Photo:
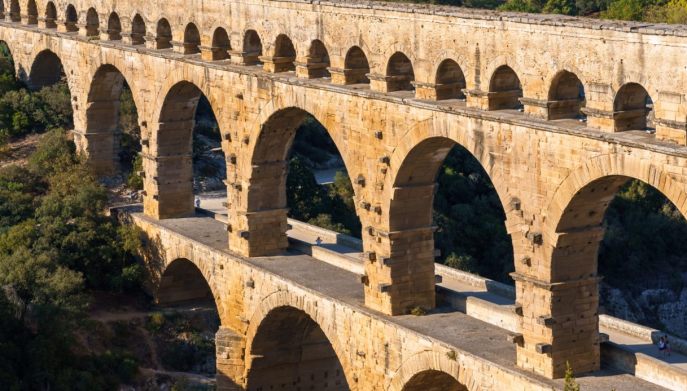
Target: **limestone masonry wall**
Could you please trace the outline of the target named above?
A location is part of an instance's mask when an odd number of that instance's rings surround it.
[[[517,365],[548,377],[561,377],[567,360],[580,372],[599,369],[597,248],[603,235],[602,216],[617,189],[631,177],[647,182],[666,195],[684,216],[687,211],[687,115],[684,53],[687,42],[685,27],[651,26],[561,17],[521,15],[370,3],[274,1],[97,1],[55,2],[6,0],[0,35],[12,52],[18,76],[34,89],[59,79],[63,69],[72,95],[77,145],[97,172],[108,175],[116,170],[119,94],[125,81],[131,88],[141,125],[145,214],[156,219],[193,215],[191,144],[195,107],[201,95],[208,97],[221,130],[227,166],[229,250],[246,257],[279,254],[286,248],[286,157],[297,127],[310,114],[329,131],[353,180],[357,212],[363,227],[365,305],[393,316],[417,307],[432,308],[435,304],[434,244],[431,211],[437,170],[453,145],[461,145],[477,158],[490,177],[506,211],[508,232],[513,239],[517,306],[523,337],[517,348]]]

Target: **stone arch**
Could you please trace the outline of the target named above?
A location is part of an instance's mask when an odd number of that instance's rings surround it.
[[[194,23],[188,23],[184,31],[183,54],[195,54],[200,53],[200,45],[201,41],[200,37],[200,33],[198,29]]]
[[[406,182],[411,174],[412,170],[408,170],[409,166],[404,169],[401,168],[413,154],[417,157],[424,156],[423,160],[429,167],[438,169],[441,165],[445,156],[454,145],[459,145],[467,150],[479,163],[489,177],[503,206],[508,205],[510,198],[507,188],[507,180],[504,180],[501,169],[495,165],[488,150],[485,146],[483,137],[454,127],[455,124],[437,123],[431,120],[419,121],[398,138],[400,141],[390,158],[390,167],[395,168],[385,181],[385,188],[392,189],[392,195],[385,197],[387,215],[391,218],[391,204],[395,198],[395,186]],[[416,168],[421,177],[411,178],[413,182],[433,185],[436,172],[428,169],[423,170]],[[438,161],[430,162],[430,155],[434,156]],[[431,142],[437,150],[432,150],[429,146]],[[396,224],[403,224],[403,220],[399,220]],[[431,200],[429,206],[431,212]],[[404,172],[406,179],[403,180]],[[422,146],[426,141],[427,145]]]
[[[261,39],[259,35],[256,30],[248,30],[244,33],[243,44],[243,61],[245,65],[251,65],[258,64],[263,53],[263,47]]]
[[[20,22],[21,20],[21,12],[19,0],[11,0],[10,5],[10,20],[13,22]]]
[[[639,130],[646,130],[650,125],[648,118],[653,108],[653,102],[647,90],[641,85],[637,83],[626,83],[620,87],[615,96],[613,106],[614,131]]]
[[[89,8],[87,12],[86,19],[86,35],[92,37],[99,36],[99,27],[100,23],[98,14],[94,8]]]
[[[6,67],[11,70],[13,78],[17,76],[16,66],[13,54],[13,50],[10,47],[7,41],[3,40],[0,40],[0,54],[3,54],[0,57],[0,64]],[[7,54],[7,58],[3,55],[6,48]]]
[[[687,203],[680,201],[687,200],[687,186],[674,180],[670,174],[648,160],[638,158],[627,155],[615,153],[595,157],[570,172],[556,189],[546,209],[546,239],[553,243],[557,242],[561,232],[570,231],[575,225],[579,229],[585,228],[598,229],[607,206],[618,188],[628,180],[633,179],[642,181],[653,187],[663,194],[669,201],[675,205],[683,216],[687,219]],[[577,207],[573,208],[583,197],[596,199],[595,203],[588,203],[581,212]],[[559,279],[554,275],[552,270],[552,280]],[[590,213],[584,215],[585,211]]]
[[[183,80],[173,84],[166,93],[157,115],[157,127],[150,142],[156,157],[156,174],[148,174],[156,177],[155,182],[157,188],[155,196],[157,200],[159,218],[183,217],[193,215],[195,210],[193,203],[194,197],[193,188],[192,137],[195,124],[195,114],[199,100],[204,93],[197,85],[192,82]],[[214,108],[210,99],[210,105],[214,113]],[[152,189],[147,192],[152,196]]]
[[[447,59],[440,63],[437,69],[434,82],[436,86],[436,94],[437,100],[452,99],[463,99],[465,96],[462,90],[466,88],[466,78],[461,68],[455,60]]]
[[[566,70],[562,70],[554,76],[551,82],[548,94],[548,119],[552,120],[566,118],[577,118],[583,115],[581,110],[585,103],[585,93],[583,84],[576,74]]]
[[[48,49],[46,49],[38,53],[31,66],[27,83],[30,89],[37,90],[56,83],[61,80],[65,73],[60,58],[55,53]]]
[[[56,28],[57,26],[56,22],[57,16],[57,12],[55,4],[51,1],[49,1],[46,6],[45,17],[45,27],[48,28]]]
[[[74,32],[78,31],[78,25],[77,27],[78,19],[78,14],[74,5],[68,3],[65,13],[65,17],[64,24],[66,32]]]
[[[306,65],[308,70],[309,77],[314,78],[330,77],[330,73],[328,69],[331,65],[331,63],[328,51],[325,45],[321,40],[316,39],[311,42],[308,52]]]
[[[314,302],[310,302],[288,291],[277,291],[264,297],[256,310],[252,314],[246,334],[246,373],[245,378],[249,379],[253,363],[251,359],[255,355],[254,342],[259,334],[270,326],[273,320],[278,320],[280,315],[292,316],[302,324],[314,324],[319,328],[329,344],[342,369],[342,374],[346,385],[352,389],[356,389],[356,383],[353,373],[353,369],[349,362],[349,358],[337,335],[337,324],[327,317],[323,313]],[[336,390],[346,389],[350,388],[334,388]],[[307,322],[308,318],[312,323]]]
[[[156,45],[156,49],[167,49],[172,48],[172,38],[173,36],[171,26],[166,18],[161,18],[158,22],[156,28],[156,39],[155,37]]]
[[[108,21],[107,32],[109,40],[122,40],[122,31],[121,22],[119,16],[116,12],[112,12],[109,16]]]
[[[391,381],[387,384],[386,391],[404,391],[435,390],[434,388],[416,388],[424,386],[429,387],[429,384],[420,383],[418,380],[438,380],[438,385],[448,384],[449,386],[453,385],[454,388],[436,388],[436,390],[458,391],[484,391],[486,389],[480,385],[477,378],[468,367],[461,366],[462,357],[458,357],[454,360],[448,358],[448,352],[427,351],[423,351],[413,355],[402,363],[396,370],[391,377]]]
[[[344,64],[345,84],[369,84],[371,80],[367,77],[370,73],[370,66],[367,57],[362,49],[358,46],[353,46],[346,53]]]
[[[280,34],[275,38],[274,53],[272,60],[272,64],[266,63],[266,67],[270,66],[274,68],[269,71],[276,72],[280,72],[293,71],[295,68],[294,62],[296,58],[296,50],[290,38],[284,34]]]
[[[416,374],[407,382],[403,388],[403,391],[468,391],[466,387],[462,385],[452,376],[444,372],[433,370],[426,370]]]
[[[131,45],[141,45],[145,43],[146,27],[145,21],[141,15],[137,13],[133,18],[131,24]]]
[[[156,288],[155,297],[156,303],[161,305],[178,304],[190,301],[204,301],[215,300],[215,296],[207,280],[201,271],[195,263],[185,258],[178,258],[167,264],[160,276],[159,282]]]
[[[226,30],[222,27],[217,27],[213,32],[211,48],[212,47],[212,61],[224,60],[229,58],[229,52],[231,49],[230,39],[228,34]]]
[[[333,118],[319,112],[321,102],[312,101],[315,106],[303,105],[298,102],[280,102],[278,106],[273,99],[269,105],[261,110],[261,115],[251,126],[246,165],[237,166],[241,171],[243,181],[247,186],[247,191],[242,184],[236,193],[240,193],[240,203],[229,202],[246,212],[229,213],[236,216],[232,225],[238,227],[251,226],[249,241],[242,237],[240,231],[230,235],[230,249],[249,256],[273,255],[283,252],[288,246],[286,235],[287,227],[287,195],[286,188],[288,157],[299,126],[310,116],[316,119],[328,132],[341,156],[347,170],[351,168],[349,150],[341,132],[333,131],[331,126]],[[261,189],[269,189],[268,193]]]
[[[88,158],[88,163],[98,175],[112,175],[118,171],[119,143],[119,120],[120,98],[124,84],[126,80],[118,68],[109,64],[104,64],[99,67],[92,78],[87,96],[85,132],[86,143],[80,143],[82,151]]]
[[[37,5],[35,0],[29,0],[27,4],[27,24],[32,25],[37,24],[38,22],[38,10]]]
[[[415,72],[414,74],[413,66],[409,58],[401,52],[395,52],[388,60],[386,71],[387,83],[387,92],[400,91],[414,90]]]
[[[519,100],[523,95],[523,88],[520,79],[512,68],[507,65],[502,65],[495,69],[490,79],[489,86],[489,110],[516,109],[522,106]]]
[[[550,347],[551,354],[562,358],[574,354],[576,362],[571,363],[582,371],[597,370],[600,365],[598,314],[599,299],[598,250],[605,233],[603,222],[606,210],[617,192],[628,180],[638,179],[655,188],[677,207],[683,217],[687,215],[684,201],[687,197],[684,184],[676,182],[666,171],[651,161],[623,154],[600,155],[589,160],[571,172],[556,190],[547,209],[544,236],[546,257],[538,268],[546,272],[544,290],[548,286],[556,287],[547,292],[547,301],[551,303],[544,316],[553,320],[547,324],[553,342]],[[554,363],[553,373],[561,377],[565,370],[565,363],[561,360]],[[524,302],[523,307],[533,304]],[[517,284],[527,284],[525,280]],[[564,342],[573,340],[574,344]],[[565,327],[572,323],[574,327]]]

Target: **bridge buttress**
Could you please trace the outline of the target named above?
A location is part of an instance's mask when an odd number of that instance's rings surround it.
[[[370,227],[363,231],[365,254],[365,268],[366,280],[364,281],[365,301],[366,306],[381,312],[392,315],[401,315],[406,314],[417,307],[427,310],[436,307],[435,291],[434,250],[433,227],[419,228],[391,232],[379,230]]]
[[[245,381],[244,377],[245,369],[245,354],[246,342],[245,337],[239,334],[227,327],[221,326],[215,335],[216,357],[216,372],[217,391],[239,391],[244,390]]]

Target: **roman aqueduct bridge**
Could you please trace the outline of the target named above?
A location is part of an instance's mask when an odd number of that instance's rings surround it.
[[[354,186],[356,210],[364,228],[365,272],[359,282],[366,308],[387,315],[400,315],[415,307],[435,307],[435,285],[432,204],[437,172],[448,151],[457,143],[472,153],[488,173],[503,204],[515,255],[515,284],[523,339],[517,339],[516,366],[548,379],[562,377],[567,359],[580,372],[600,369],[597,254],[604,212],[618,188],[630,178],[640,179],[662,192],[684,216],[687,212],[687,77],[686,66],[687,28],[540,15],[510,14],[449,8],[347,1],[208,0],[204,1],[4,0],[0,37],[10,48],[18,74],[32,89],[48,85],[65,75],[73,98],[76,143],[97,172],[108,175],[116,171],[119,97],[124,81],[131,87],[142,132],[145,181],[144,212],[148,219],[175,219],[193,215],[191,144],[196,104],[203,94],[208,99],[218,121],[227,164],[228,250],[241,259],[279,255],[286,249],[286,158],[297,127],[310,114],[326,127],[340,151]],[[278,293],[266,302],[239,300],[221,280],[214,282],[214,297],[232,298],[217,307],[268,312],[278,304],[299,310],[278,310],[271,326],[323,321],[313,302]],[[245,340],[245,335],[258,332],[255,323],[226,315],[227,340]],[[303,337],[321,340],[334,326],[327,326]],[[460,379],[471,390],[483,389],[478,380]],[[214,269],[198,266],[207,280],[213,280]],[[346,349],[347,340],[333,344],[334,353]],[[341,373],[359,373],[343,361]],[[392,380],[388,389],[400,389],[401,380]],[[280,347],[283,341],[267,341],[265,346]],[[437,359],[436,372],[448,365]]]

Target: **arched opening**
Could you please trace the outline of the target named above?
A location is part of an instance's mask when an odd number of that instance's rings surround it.
[[[18,0],[11,0],[10,7],[10,20],[13,22],[20,22],[21,20],[21,14],[20,5]]]
[[[117,13],[112,12],[108,19],[108,26],[107,31],[109,40],[122,40],[122,34],[121,36],[122,31],[120,19]]]
[[[226,188],[223,182],[226,178],[226,162],[221,146],[220,130],[211,105],[200,89],[190,82],[183,81],[177,84],[167,93],[159,116],[159,127],[156,138],[158,155],[157,172],[157,179],[159,214],[161,218],[190,216],[194,214],[196,201],[194,194],[198,194],[198,201],[206,193]]]
[[[12,80],[16,80],[16,72],[15,65],[12,54],[9,47],[5,41],[0,41],[0,75],[6,75],[10,76]]]
[[[37,6],[35,0],[29,0],[27,4],[27,24],[33,25],[38,23],[38,11]]]
[[[262,55],[263,49],[261,40],[259,36],[255,30],[247,30],[244,36],[243,45],[243,59],[245,65],[254,65],[259,63],[259,59]]]
[[[136,184],[134,166],[140,166],[138,155],[141,149],[137,109],[129,86],[120,71],[112,65],[103,65],[95,73],[90,87],[86,112],[86,130],[84,135],[87,139],[87,149],[88,163],[98,175],[111,175],[120,173],[127,178],[130,186],[138,190],[141,186]]]
[[[404,386],[402,391],[468,391],[467,387],[461,384],[452,376],[444,372],[433,370],[427,370],[415,374]]]
[[[38,90],[42,88],[56,83],[65,78],[64,70],[60,58],[53,52],[46,49],[38,54],[31,67],[27,84],[30,89],[34,90]]]
[[[519,99],[523,97],[523,93],[521,83],[517,75],[509,66],[504,65],[497,68],[494,72],[491,78],[489,88],[489,110],[520,109],[522,105]]]
[[[290,307],[279,307],[269,312],[260,324],[251,345],[248,360],[247,391],[259,391],[277,389],[327,390],[346,391],[350,389],[345,376],[343,367],[337,356],[331,343],[318,324],[303,311]]]
[[[612,175],[593,180],[577,191],[565,207],[556,228],[557,238],[551,257],[551,282],[566,287],[553,301],[552,316],[574,322],[575,353],[583,360],[598,360],[599,314],[606,314],[660,330],[683,338],[687,337],[687,324],[679,313],[684,305],[680,298],[687,293],[687,284],[683,278],[687,265],[687,245],[684,238],[687,233],[687,220],[671,201],[658,190],[645,182],[624,176]],[[563,329],[553,337],[572,338],[572,329]],[[565,343],[559,346],[553,345],[554,353],[567,354]],[[600,330],[607,333],[615,343],[614,335],[624,335],[616,330]],[[658,352],[649,352],[659,357]]]
[[[68,32],[74,32],[78,31],[77,20],[78,22],[78,16],[77,12],[75,8],[71,3],[67,7],[65,15],[65,30]]]
[[[366,55],[360,47],[354,46],[348,50],[345,59],[345,68],[344,72],[345,74],[346,84],[369,84],[370,82],[368,75],[370,72],[370,67]]]
[[[290,38],[283,34],[281,34],[276,37],[274,56],[272,60],[273,64],[266,64],[266,71],[268,66],[274,67],[270,70],[274,72],[282,72],[293,71],[295,68],[294,62],[296,58],[296,50]]]
[[[98,14],[94,8],[90,8],[87,12],[86,21],[86,35],[90,37],[94,37],[99,36],[99,18]]]
[[[155,293],[156,310],[147,320],[147,328],[155,330],[154,341],[157,345],[160,369],[172,372],[194,373],[205,377],[216,373],[216,368],[222,365],[216,362],[217,348],[224,348],[222,339],[225,329],[220,327],[218,308],[207,280],[197,266],[188,259],[180,258],[170,263],[159,276],[160,280]],[[191,386],[195,384],[191,381]]]
[[[141,45],[145,43],[146,27],[145,23],[143,19],[140,14],[136,14],[132,21],[131,40],[131,45]]]
[[[653,109],[653,102],[646,89],[639,84],[635,83],[627,83],[622,86],[616,94],[614,102],[614,110],[613,115],[615,131],[640,130],[653,130],[653,124],[651,120],[650,115]]]
[[[330,77],[330,73],[328,69],[331,65],[328,52],[323,42],[319,40],[314,40],[311,44],[308,55],[307,64],[308,74],[310,78],[317,78]]]
[[[224,60],[229,58],[229,52],[231,49],[230,40],[227,31],[223,28],[219,27],[213,32],[212,47],[212,61]]]
[[[396,52],[390,57],[387,67],[387,92],[402,91],[410,91],[414,90],[413,83],[415,79],[414,74],[413,67],[411,62],[406,55],[400,52]]]
[[[183,54],[187,55],[200,53],[200,34],[195,24],[189,23],[186,27],[184,33],[184,43]]]
[[[425,246],[417,246],[417,250],[407,255],[418,270],[427,269],[427,265],[437,261],[451,267],[507,283],[513,283],[509,273],[514,270],[513,245],[505,226],[506,215],[501,201],[492,181],[480,162],[465,148],[449,138],[433,137],[424,140],[410,150],[401,164],[393,184],[393,193],[389,214],[390,231],[413,232],[407,239],[411,243],[425,243]]]
[[[260,246],[260,237],[283,238],[277,247],[269,249],[265,246],[256,249],[257,252],[277,253],[286,248],[287,210],[289,217],[334,231],[360,237],[360,222],[356,214],[353,198],[353,188],[339,150],[324,126],[307,112],[297,108],[287,108],[274,113],[263,125],[254,148],[251,163],[253,167],[249,189],[272,189],[268,192],[260,191],[248,191],[247,202],[248,218],[260,218],[259,214],[269,214],[273,223],[251,233],[250,245]]]
[[[548,119],[552,120],[568,118],[577,119],[582,119],[584,116],[581,111],[585,104],[585,94],[583,85],[577,76],[573,73],[566,71],[561,71],[554,77],[549,92],[548,101]]]
[[[155,297],[156,302],[161,305],[178,304],[183,304],[189,302],[205,302],[214,304],[214,297],[210,288],[205,278],[197,266],[187,259],[180,258],[174,261],[166,268],[161,276]]]
[[[172,32],[171,27],[167,19],[163,18],[158,21],[156,31],[156,49],[165,49],[172,48]]]
[[[56,28],[57,26],[56,22],[57,14],[56,8],[53,2],[51,1],[47,3],[45,15],[45,27],[48,28]]]
[[[436,88],[436,100],[459,99],[464,99],[465,96],[462,90],[466,87],[466,81],[462,70],[456,62],[450,59],[442,61],[438,68],[435,80]]]

